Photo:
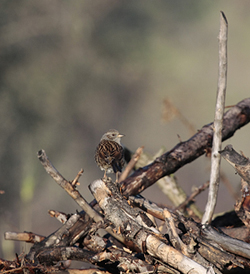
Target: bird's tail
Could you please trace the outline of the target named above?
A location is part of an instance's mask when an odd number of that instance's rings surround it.
[[[115,174],[116,173],[119,171],[120,173],[122,170],[121,166],[115,161],[113,161],[112,160],[111,165]]]

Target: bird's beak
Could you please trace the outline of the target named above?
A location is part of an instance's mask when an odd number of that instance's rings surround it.
[[[120,134],[117,136],[120,138],[126,135]]]

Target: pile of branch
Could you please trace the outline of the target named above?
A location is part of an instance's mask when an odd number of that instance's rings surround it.
[[[47,237],[29,233],[21,233],[5,232],[5,238],[11,240],[21,240],[33,243],[29,253],[12,261],[0,260],[0,270],[4,273],[60,273],[107,272],[111,273],[128,272],[140,273],[144,272],[173,273],[224,273],[231,270],[250,270],[249,220],[250,216],[249,190],[250,178],[250,161],[245,157],[235,152],[231,146],[227,147],[220,153],[235,169],[242,178],[242,196],[235,206],[235,213],[231,213],[237,224],[228,228],[226,223],[223,228],[220,221],[210,224],[202,224],[197,215],[195,220],[184,214],[182,210],[174,210],[160,207],[156,204],[143,198],[139,193],[163,177],[167,176],[211,149],[213,134],[213,123],[205,126],[186,142],[181,142],[172,149],[156,159],[152,163],[137,170],[128,178],[117,184],[113,183],[110,178],[105,181],[100,179],[91,183],[89,187],[95,199],[91,203],[87,203],[76,187],[82,170],[72,182],[68,181],[57,171],[48,158],[44,150],[38,151],[38,158],[47,172],[75,201],[84,211],[74,214],[68,214],[52,211],[49,212],[63,224],[59,229]],[[223,133],[223,141],[234,135],[236,130],[247,124],[250,120],[250,97],[240,102],[224,114]],[[84,270],[68,268],[71,260],[88,262],[91,266]],[[156,223],[155,218],[164,223],[164,233]],[[133,166],[138,159],[138,155],[132,158]],[[106,230],[104,236],[99,235],[99,230]],[[188,208],[188,202],[184,205]]]
[[[113,183],[111,179],[100,179],[91,183],[89,187],[95,199],[89,204],[79,192],[76,187],[82,172],[81,170],[72,182],[66,180],[56,169],[49,160],[44,150],[38,151],[38,158],[47,172],[75,201],[83,211],[75,214],[67,214],[60,212],[50,211],[51,215],[63,224],[59,229],[47,237],[30,233],[21,233],[5,232],[5,239],[12,240],[20,240],[33,243],[29,253],[22,256],[17,255],[15,260],[11,261],[0,259],[0,269],[2,273],[94,273],[99,272],[116,274],[121,272],[144,273],[186,273],[190,274],[201,273],[250,273],[250,267],[250,197],[250,160],[243,155],[239,154],[230,146],[221,151],[221,141],[228,139],[239,129],[250,122],[250,98],[241,101],[224,114],[227,66],[227,53],[226,49],[227,33],[227,20],[222,12],[219,39],[219,76],[215,117],[214,123],[207,124],[191,138],[185,142],[180,142],[171,150],[156,158],[153,162],[138,169],[128,177],[127,176],[136,164],[142,152],[142,147],[133,156],[122,175],[120,183]],[[169,178],[172,188],[177,190],[175,179],[168,177],[185,165],[205,154],[211,154],[211,171],[208,201],[202,220],[198,210],[190,206],[190,201],[209,185],[205,184],[173,210],[166,207],[160,207],[156,204],[143,198],[140,193],[161,179]],[[242,192],[241,199],[236,202],[234,211],[212,221],[218,191],[220,160],[222,155],[235,169],[242,179]],[[89,263],[90,267],[84,270],[68,268],[71,260],[82,261]],[[103,237],[99,235],[100,230],[106,231]],[[159,222],[164,223],[158,227]]]

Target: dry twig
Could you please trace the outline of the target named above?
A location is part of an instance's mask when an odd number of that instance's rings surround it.
[[[56,181],[58,185],[62,187],[75,201],[89,216],[95,220],[95,222],[103,221],[103,219],[100,214],[91,207],[90,207],[88,203],[82,196],[79,192],[80,191],[76,190],[74,186],[61,175],[51,163],[46,154],[44,150],[40,150],[38,153],[38,157],[43,166],[48,174]]]
[[[81,177],[83,173],[83,169],[81,169],[78,173],[76,177],[72,182],[72,184],[71,182],[72,186],[79,185],[79,182],[78,181],[80,177]]]
[[[214,131],[211,161],[210,185],[209,189],[208,198],[204,214],[202,220],[202,224],[210,224],[213,216],[217,200],[217,195],[219,186],[220,174],[220,160],[221,160],[219,152],[221,149],[222,136],[223,118],[224,111],[226,90],[227,72],[227,41],[228,25],[227,20],[223,12],[221,12],[220,21],[219,44],[219,73],[218,82],[217,97],[215,114],[214,125]]]

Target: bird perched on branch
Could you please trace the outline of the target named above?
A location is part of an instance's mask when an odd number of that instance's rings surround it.
[[[103,135],[96,149],[95,154],[95,160],[97,164],[100,168],[102,170],[104,170],[104,177],[102,178],[106,179],[107,177],[106,173],[115,173],[116,175],[116,182],[118,182],[118,172],[121,172],[125,162],[124,161],[124,150],[122,145],[121,144],[121,139],[124,135],[119,133],[116,129],[111,129]]]

